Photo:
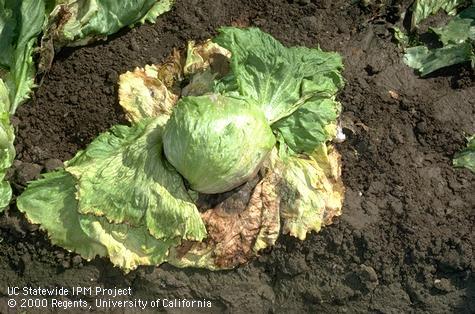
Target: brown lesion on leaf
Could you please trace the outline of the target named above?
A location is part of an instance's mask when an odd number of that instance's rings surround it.
[[[41,39],[40,46],[38,50],[39,57],[37,75],[40,79],[40,85],[52,66],[55,54],[59,49],[63,47],[64,43],[62,43],[58,40],[60,32],[71,17],[72,13],[67,5],[59,5],[55,11],[56,12],[51,13],[49,17],[48,25],[45,30]]]
[[[159,65],[155,65],[158,74],[157,78],[162,81],[165,86],[171,91],[175,94],[180,95],[180,84],[183,79],[183,69],[184,55],[179,49],[174,48],[171,54],[164,62]]]
[[[176,255],[177,259],[192,260],[203,257],[207,260],[203,261],[209,268],[225,269],[232,268],[245,263],[255,257],[258,251],[274,244],[278,236],[280,228],[279,209],[280,201],[276,193],[276,182],[279,178],[276,172],[264,167],[256,177],[240,187],[230,192],[214,196],[201,196],[198,203],[201,207],[206,206],[206,203],[215,205],[202,213],[202,218],[207,228],[208,236],[202,243],[192,242],[186,242],[176,249]]]

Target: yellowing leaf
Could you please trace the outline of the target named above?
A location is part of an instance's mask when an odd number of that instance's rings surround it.
[[[162,115],[169,116],[174,106],[178,99],[178,95],[174,94],[158,77],[158,68],[155,65],[147,66],[143,69],[137,68],[132,72],[127,72],[120,76],[119,85],[119,101],[125,112],[128,120],[132,122],[138,122],[145,118],[157,117]]]
[[[204,43],[196,45],[194,41],[188,42],[187,54],[183,71],[185,75],[192,75],[203,71],[211,67],[213,72],[221,75],[222,76],[226,74],[229,70],[228,61],[231,56],[231,52],[215,43],[209,40]]]
[[[323,144],[308,156],[291,156],[283,159],[283,180],[279,193],[281,200],[281,217],[283,222],[282,231],[303,240],[310,231],[320,231],[322,226],[330,224],[335,216],[340,216],[344,195],[344,187],[341,179],[340,160],[339,154],[331,147],[327,148],[326,144]]]

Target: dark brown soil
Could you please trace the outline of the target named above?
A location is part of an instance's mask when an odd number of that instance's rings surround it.
[[[363,8],[349,1],[311,0],[208,1],[180,0],[173,11],[168,13],[155,24],[124,31],[108,41],[91,47],[62,51],[32,101],[20,107],[14,120],[17,131],[17,160],[11,174],[16,194],[20,193],[26,181],[70,158],[109,126],[126,122],[117,103],[117,80],[119,74],[145,64],[161,62],[175,47],[184,47],[187,40],[210,38],[222,25],[252,25],[260,27],[286,44],[313,46],[319,44],[323,49],[339,51],[345,58],[345,76],[347,84],[340,96],[344,109],[343,120],[348,140],[338,146],[343,156],[343,177],[347,190],[344,213],[333,225],[301,242],[290,237],[281,237],[276,247],[248,265],[232,271],[213,272],[190,269],[178,269],[168,266],[141,268],[125,276],[104,258],[88,262],[49,243],[46,235],[27,223],[13,206],[0,217],[0,313],[7,313],[7,286],[68,286],[132,287],[134,299],[206,299],[212,302],[211,312],[262,313],[475,313],[475,175],[467,170],[453,168],[450,163],[454,153],[465,145],[464,135],[475,133],[475,91],[472,69],[464,66],[443,71],[427,79],[421,79],[401,62],[401,50],[391,40],[390,28],[410,1],[382,1],[386,6]]]

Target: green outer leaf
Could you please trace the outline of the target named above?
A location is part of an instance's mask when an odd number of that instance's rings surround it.
[[[468,8],[455,17],[445,26],[431,29],[439,36],[441,41],[444,45],[453,44],[459,44],[464,42],[468,39],[475,40],[475,5]]]
[[[0,184],[0,213],[4,211],[5,208],[9,205],[12,195],[12,189],[9,182],[7,181],[1,181]],[[4,176],[4,174],[1,175]]]
[[[51,173],[44,174],[44,178],[30,183],[28,187],[17,200],[17,205],[20,211],[24,212],[31,223],[40,224],[42,230],[47,230],[52,243],[78,253],[85,259],[90,260],[97,256],[107,256],[113,264],[128,271],[135,268],[139,265],[159,265],[166,260],[170,247],[178,246],[180,239],[158,240],[150,235],[145,226],[133,227],[124,224],[118,225],[109,223],[103,218],[87,215],[82,215],[77,212],[78,203],[75,197],[76,191],[75,185],[76,181],[73,176],[64,170]]]
[[[7,170],[11,167],[15,154],[15,150],[13,145],[14,137],[14,131],[9,119],[9,115],[6,111],[0,114],[0,213],[9,205],[12,195],[12,190],[9,182],[4,180]],[[0,90],[3,84],[0,78]],[[0,96],[0,102],[2,101]]]
[[[466,139],[468,140],[467,148],[456,154],[455,154],[453,162],[454,167],[464,167],[470,170],[475,173],[475,134],[470,137]]]
[[[271,36],[256,28],[242,29],[226,27],[220,29],[220,34],[212,40],[232,52],[231,65],[233,76],[228,76],[222,81],[227,81],[228,88],[224,88],[224,92],[233,92],[235,87],[240,95],[254,100],[264,113],[270,124],[292,114],[296,110],[308,99],[319,93],[329,93],[329,97],[344,83],[339,73],[343,66],[341,58],[337,53],[326,53],[317,48],[312,49],[303,47],[286,48]],[[316,80],[321,82],[324,78],[336,85],[329,90],[322,91],[315,85],[304,83]],[[223,86],[218,84],[219,90],[223,91]]]
[[[435,14],[441,9],[450,14],[454,14],[454,11],[458,6],[467,2],[467,0],[416,0],[412,8],[413,14],[412,12],[411,28],[416,27],[419,23],[430,15]]]
[[[136,227],[132,227],[125,224],[111,224],[105,218],[90,216],[85,216],[79,215],[79,222],[83,232],[89,236],[89,242],[97,242],[102,244],[105,248],[108,256],[112,263],[128,271],[134,269],[140,265],[159,265],[166,261],[170,249],[180,244],[180,238],[162,239],[158,240],[150,235],[146,227],[142,226]]]
[[[314,151],[317,146],[335,137],[336,133],[336,122],[341,110],[341,104],[333,99],[326,99],[312,99],[308,101],[290,116],[280,121],[276,122],[273,126],[283,137],[287,145],[295,152],[300,152],[310,153]]]
[[[6,78],[6,82],[9,87],[11,104],[10,111],[13,114],[18,106],[27,98],[34,85],[35,68],[32,57],[33,49],[43,25],[45,13],[44,8],[44,2],[37,0],[24,0],[21,5],[21,19],[17,27],[18,37],[17,41],[14,45],[15,49],[9,75]]]
[[[9,168],[14,158],[15,153],[13,144],[14,138],[13,128],[10,123],[8,109],[10,106],[8,91],[3,81],[0,78],[0,169],[5,169]]]
[[[44,20],[45,14],[44,2],[40,0],[24,0],[20,2],[9,0],[0,0],[0,18],[0,52],[2,55],[0,62],[5,69],[0,71],[0,79],[3,79],[9,91],[10,105],[9,112],[13,114],[20,103],[26,99],[31,90],[34,85],[34,75],[35,71],[32,57],[33,47],[42,28]]]
[[[55,244],[78,253],[84,258],[89,260],[93,258],[97,255],[102,256],[106,256],[107,252],[105,247],[99,242],[91,240],[86,233],[82,230],[79,220],[80,216],[77,211],[77,201],[75,198],[75,181],[73,176],[63,170],[55,172],[44,174],[44,178],[36,181],[30,182],[27,188],[18,198],[16,203],[19,210],[25,213],[30,222],[34,224],[40,224],[42,229],[48,231],[51,241]]]
[[[79,202],[78,211],[83,214],[91,214],[105,217],[108,221],[116,223],[125,223],[132,226],[146,225],[151,235],[158,239],[172,239],[177,237],[192,240],[202,240],[206,235],[206,230],[196,207],[192,202],[178,173],[171,167],[163,156],[161,136],[166,119],[145,119],[132,127],[122,126],[115,126],[110,131],[100,135],[84,151],[77,154],[75,158],[67,163],[66,170],[77,179],[77,198]]]
[[[441,68],[460,63],[471,61],[474,57],[474,53],[472,45],[470,42],[464,42],[466,43],[449,45],[441,48],[430,50],[424,46],[419,46],[408,48],[404,57],[404,62],[409,66],[418,70],[422,77]]]

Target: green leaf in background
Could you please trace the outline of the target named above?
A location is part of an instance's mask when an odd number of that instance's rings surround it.
[[[10,68],[12,62],[11,58],[13,54],[13,45],[15,34],[15,30],[17,22],[13,9],[15,8],[10,6],[12,5],[6,3],[5,0],[0,0],[0,39],[1,37],[0,46],[0,67],[8,69]],[[17,1],[12,1],[13,4]],[[16,6],[18,7],[19,1]]]
[[[45,16],[45,6],[43,1],[39,0],[25,0],[21,1],[11,0],[0,0],[0,80],[3,80],[7,87],[10,101],[8,110],[12,115],[20,103],[27,98],[34,84],[35,69],[32,57],[34,46],[37,41],[37,37],[41,31]],[[0,107],[5,107],[4,103]]]
[[[459,44],[463,43],[468,39],[475,40],[475,5],[469,8],[468,8],[455,17],[445,26],[440,27],[431,29],[439,36],[440,41],[445,45],[454,44]]]
[[[412,7],[412,13],[411,28],[415,27],[423,20],[432,14],[436,14],[439,10],[443,10],[449,14],[454,15],[457,7],[469,1],[465,0],[416,0]]]
[[[12,190],[8,181],[3,181],[7,170],[12,164],[14,158],[15,152],[13,144],[14,139],[13,128],[9,120],[9,114],[10,102],[7,88],[2,80],[0,78],[0,213],[8,205],[12,195]]]
[[[474,57],[473,47],[471,43],[467,42],[462,44],[454,45],[450,45],[440,48],[431,50],[424,46],[419,46],[408,48],[404,57],[404,62],[409,66],[416,69],[420,72],[421,76],[425,76],[441,68],[469,61]]]
[[[147,22],[151,23],[155,23],[157,17],[171,10],[175,2],[175,0],[159,0],[159,1],[155,3],[149,11],[140,19],[140,23],[144,23]]]
[[[55,49],[66,46],[79,46],[84,45],[99,39],[103,39],[110,35],[115,33],[123,27],[146,21],[154,22],[156,17],[160,14],[169,11],[175,2],[171,0],[126,0],[122,1],[110,0],[71,0],[55,7],[50,15],[47,30],[45,36],[51,38],[54,44]]]
[[[233,78],[229,84],[233,89],[236,85],[231,82],[236,81],[239,94],[254,100],[264,113],[270,124],[290,115],[302,105],[306,100],[319,93],[326,93],[330,98],[343,83],[340,73],[343,66],[341,58],[337,53],[329,52],[324,52],[318,48],[313,49],[302,47],[287,48],[271,36],[256,28],[242,29],[228,27],[220,29],[219,35],[212,41],[231,51],[231,65]],[[312,84],[316,79],[320,85]]]
[[[475,134],[468,138],[467,137],[468,142],[467,146],[465,149],[458,153],[454,156],[453,165],[456,167],[464,167],[470,170],[475,173]]]
[[[429,74],[441,68],[465,62],[472,61],[473,66],[475,58],[475,4],[462,12],[451,20],[447,25],[432,29],[439,37],[441,42],[443,43],[443,47],[439,48],[430,49],[424,46],[419,46],[408,48],[404,56],[404,62],[409,66],[418,70],[422,76]]]
[[[1,112],[0,115],[0,213],[9,204],[12,194],[12,190],[8,181],[3,181],[5,177],[7,169],[11,167],[15,154],[13,143],[14,139],[14,131],[12,125],[10,124],[9,113],[7,112]],[[2,89],[6,90],[5,89],[2,82],[0,80],[0,103],[2,100]]]
[[[153,119],[145,119],[131,127],[123,126],[115,126],[108,132],[102,134],[89,145],[86,150],[77,154],[75,158],[68,162],[65,169],[77,179],[77,189],[78,209],[79,213],[105,217],[110,223],[125,224],[132,226],[146,225],[151,235],[158,239],[184,238],[190,240],[201,240],[206,236],[206,231],[196,206],[192,202],[185,188],[183,180],[174,168],[170,166],[164,157],[162,147],[162,132],[166,119],[157,118]]]

